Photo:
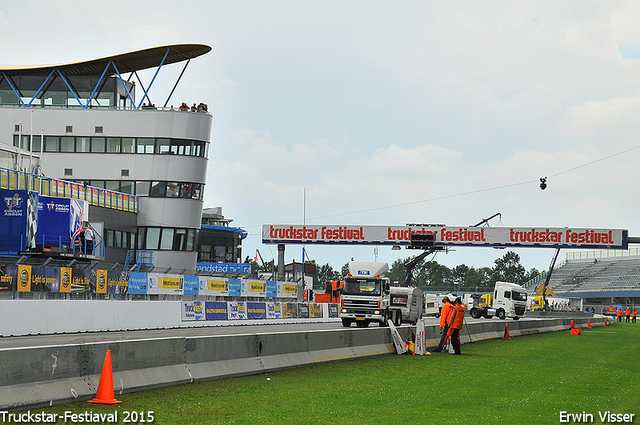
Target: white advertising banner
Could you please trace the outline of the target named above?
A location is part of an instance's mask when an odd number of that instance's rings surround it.
[[[203,295],[222,296],[229,296],[229,288],[228,279],[226,278],[207,276],[199,276],[199,294]]]
[[[247,280],[245,288],[246,293],[243,293],[243,296],[254,297],[260,297],[264,298],[266,295],[266,281],[251,280]]]
[[[228,320],[247,320],[246,306],[244,302],[228,302]]]
[[[183,294],[184,279],[182,275],[165,274],[155,273],[148,273],[148,281],[147,294],[158,294],[179,295]]]
[[[478,246],[501,247],[538,247],[561,248],[616,249],[628,249],[628,230],[616,229],[529,227],[464,227],[442,226],[370,226],[312,225],[263,225],[262,238],[264,244],[294,244],[298,243],[341,244],[408,245],[410,245],[411,233],[434,234],[436,246]]]
[[[198,321],[205,320],[204,309],[203,302],[199,301],[182,301],[182,321]]]
[[[278,282],[278,287],[277,298],[288,298],[297,299],[297,287],[299,286],[293,283]]]
[[[282,306],[280,302],[267,302],[266,305],[266,309],[267,319],[281,319],[282,317]]]

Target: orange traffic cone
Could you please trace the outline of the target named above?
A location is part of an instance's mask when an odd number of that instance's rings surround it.
[[[570,327],[570,329],[574,329],[574,320],[571,320]]]
[[[106,404],[110,405],[120,403],[122,402],[114,399],[114,391],[112,371],[111,354],[110,350],[107,350],[102,370],[97,392],[96,396],[93,400],[89,400],[88,402],[98,404]]]
[[[589,318],[588,323],[588,324],[587,328],[591,328],[591,321]]]
[[[504,334],[503,339],[507,340],[511,339],[509,335],[509,333],[508,322],[506,325]]]
[[[604,327],[608,327],[608,318],[605,318],[604,323]]]

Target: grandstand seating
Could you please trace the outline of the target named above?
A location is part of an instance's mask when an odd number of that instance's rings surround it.
[[[583,260],[568,260],[553,271],[549,284],[550,287],[557,295],[574,292],[626,291],[640,291],[640,257],[621,257]]]

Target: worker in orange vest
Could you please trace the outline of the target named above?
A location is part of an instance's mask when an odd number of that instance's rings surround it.
[[[450,328],[451,340],[454,350],[454,355],[461,355],[460,344],[460,337],[459,333],[462,328],[465,314],[466,306],[462,302],[460,296],[455,301],[450,321]]]
[[[446,342],[449,328],[449,321],[452,313],[453,307],[451,303],[448,294],[442,298],[444,303],[441,309],[440,315],[440,319],[441,337],[438,347],[432,351],[437,352],[441,352]]]
[[[617,312],[618,320],[618,322],[622,322],[623,312],[623,311],[620,307]]]
[[[630,322],[631,312],[630,308],[627,308],[625,312],[626,319],[625,322],[628,323]]]
[[[632,314],[632,323],[636,323],[636,320],[637,312],[635,309]]]

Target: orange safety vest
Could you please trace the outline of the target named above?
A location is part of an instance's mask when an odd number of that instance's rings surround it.
[[[448,324],[450,318],[453,310],[453,306],[450,302],[446,302],[443,306],[441,310],[440,323],[440,328],[444,328],[446,324]]]
[[[623,314],[623,313],[622,309],[619,309],[617,313],[617,314],[620,318]]]
[[[451,328],[456,329],[462,329],[466,306],[462,304],[460,304],[453,307],[456,311],[456,315],[451,326]]]
[[[631,314],[630,308],[629,310],[628,308],[625,312],[626,317],[627,316],[630,316]]]
[[[632,314],[634,318],[635,317],[637,316],[637,311],[634,310]]]

